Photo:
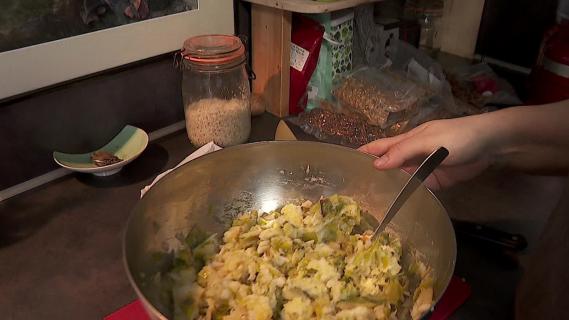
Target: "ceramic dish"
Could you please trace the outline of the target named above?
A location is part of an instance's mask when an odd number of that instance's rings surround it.
[[[127,125],[107,144],[101,148],[92,152],[80,154],[70,154],[54,151],[53,156],[56,163],[65,168],[76,172],[89,173],[99,176],[106,176],[114,174],[118,172],[127,164],[134,160],[144,151],[148,144],[149,139],[147,133],[143,130],[133,126]],[[90,156],[97,151],[105,151],[110,153],[123,160],[122,161],[104,166],[98,166],[93,163]]]

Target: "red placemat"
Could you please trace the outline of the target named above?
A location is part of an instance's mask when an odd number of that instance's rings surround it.
[[[469,284],[464,279],[454,276],[451,281],[445,293],[430,316],[429,320],[446,320],[457,309],[465,302],[470,295],[471,291]],[[140,300],[136,300],[105,317],[104,320],[150,320],[144,309]]]
[[[104,320],[150,320],[149,316],[146,313],[142,304],[140,300],[136,300],[132,302],[121,308],[109,315],[104,318]]]
[[[471,293],[471,289],[469,284],[463,279],[456,276],[453,276],[444,294],[436,305],[434,310],[428,320],[444,320],[449,318],[467,299]]]

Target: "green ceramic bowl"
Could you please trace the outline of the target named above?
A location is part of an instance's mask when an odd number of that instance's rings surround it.
[[[144,151],[148,144],[149,139],[147,134],[143,129],[128,125],[122,129],[120,133],[116,136],[107,144],[101,148],[92,152],[80,154],[70,154],[54,151],[53,156],[55,162],[64,168],[77,172],[90,173],[99,176],[106,176],[114,174],[120,171],[122,167],[134,160]],[[120,158],[123,161],[104,166],[97,166],[91,160],[92,153],[97,151],[106,151]]]

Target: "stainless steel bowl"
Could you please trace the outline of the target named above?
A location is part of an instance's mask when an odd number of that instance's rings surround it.
[[[131,283],[152,319],[167,319],[171,314],[170,306],[161,299],[160,284],[151,277],[162,269],[163,265],[154,253],[177,248],[176,234],[183,234],[195,225],[213,232],[223,232],[227,225],[236,214],[252,209],[272,210],[288,201],[301,198],[312,199],[337,193],[350,196],[360,203],[363,209],[380,218],[387,208],[388,203],[400,189],[408,177],[406,173],[397,170],[379,171],[372,166],[373,157],[345,147],[314,142],[289,141],[285,142],[263,142],[232,147],[203,156],[180,167],[159,181],[139,202],[133,211],[126,227],[123,247],[126,270]],[[391,227],[401,235],[405,253],[413,248],[422,254],[425,262],[433,268],[435,301],[439,300],[450,280],[454,270],[456,254],[456,244],[454,231],[448,215],[439,201],[427,188],[421,187],[409,200],[392,222]]]

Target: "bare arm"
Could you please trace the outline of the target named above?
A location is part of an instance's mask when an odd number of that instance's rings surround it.
[[[561,102],[539,106],[529,106],[507,109],[487,115],[490,120],[496,135],[493,142],[490,146],[493,153],[496,164],[529,172],[560,174],[567,174],[569,167],[569,99]]]
[[[361,151],[381,156],[374,164],[380,169],[402,168],[412,170],[427,155],[438,146],[444,146],[451,152],[443,165],[427,183],[434,188],[448,186],[460,181],[472,178],[491,165],[511,168],[534,173],[567,174],[569,167],[569,100],[547,105],[517,107],[480,115],[454,119],[430,121],[404,134],[390,138],[377,140],[360,148]]]

